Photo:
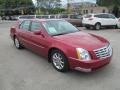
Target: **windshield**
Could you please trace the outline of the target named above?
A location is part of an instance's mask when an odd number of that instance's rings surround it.
[[[71,33],[78,32],[79,30],[71,24],[66,21],[62,20],[50,20],[52,21],[47,21],[43,23],[43,25],[47,31],[49,35],[53,35],[53,36],[57,35],[61,35]]]

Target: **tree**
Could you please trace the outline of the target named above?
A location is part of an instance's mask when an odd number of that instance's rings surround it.
[[[117,17],[120,11],[120,0],[97,0],[97,4],[100,6],[105,6],[112,9],[112,13]]]
[[[108,6],[106,7],[113,6],[119,6],[120,4],[120,0],[97,0],[97,4],[101,6]]]
[[[5,15],[10,15],[17,12],[19,13],[22,9],[25,13],[25,14],[29,14],[29,13],[34,12],[34,5],[32,1],[33,0],[0,0],[1,9],[0,7],[0,9],[4,10]],[[28,12],[28,11],[29,11],[30,12]]]
[[[65,11],[59,7],[61,7],[61,0],[37,0],[37,5],[38,11],[42,11],[43,14],[53,14],[58,12],[59,14],[61,11]],[[60,11],[60,12],[59,13],[59,11]]]

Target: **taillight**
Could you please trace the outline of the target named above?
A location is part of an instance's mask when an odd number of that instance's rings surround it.
[[[12,26],[10,30],[11,33],[15,33],[16,30],[14,26]]]
[[[117,20],[120,22],[120,19]]]

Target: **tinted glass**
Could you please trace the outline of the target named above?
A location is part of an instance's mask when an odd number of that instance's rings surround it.
[[[85,18],[89,18],[93,16],[91,15],[85,15]]]
[[[109,18],[109,15],[107,14],[101,14],[100,17],[103,18]]]
[[[49,33],[47,34],[54,35],[59,35],[64,34],[71,33],[79,31],[78,29],[71,24],[66,21],[62,20],[50,20],[52,21],[47,21],[43,23],[43,25],[47,31]]]
[[[35,31],[40,29],[41,27],[40,23],[38,22],[32,22],[31,29],[31,31]]]
[[[110,14],[109,17],[109,18],[113,19],[117,18],[115,16]]]
[[[94,17],[101,18],[103,17],[100,15],[94,15]]]

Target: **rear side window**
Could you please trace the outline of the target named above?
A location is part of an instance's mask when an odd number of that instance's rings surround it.
[[[86,15],[85,18],[89,18],[93,16],[91,15]]]
[[[108,14],[101,14],[101,18],[109,18]]]
[[[94,15],[94,17],[101,18],[103,17],[100,15]]]
[[[23,21],[20,26],[20,29],[28,31],[30,29],[30,25],[31,21]]]
[[[31,31],[36,31],[42,28],[39,22],[37,22],[33,21],[31,25]]]

